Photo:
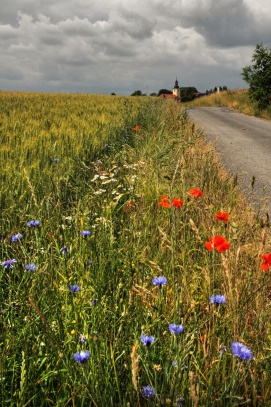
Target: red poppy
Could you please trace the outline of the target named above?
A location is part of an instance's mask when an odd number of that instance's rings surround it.
[[[124,210],[127,214],[128,213],[134,208],[135,208],[135,203],[134,201],[130,201],[124,208]]]
[[[159,202],[158,201],[158,206],[160,206],[166,208],[170,208],[171,206],[171,204],[169,200],[166,196],[162,196]]]
[[[131,129],[135,131],[136,131],[140,129],[141,127],[138,125],[136,125],[136,126]]]
[[[208,242],[205,242],[205,247],[210,251],[214,250],[215,249],[219,252],[223,252],[229,249],[231,245],[227,240],[227,239],[222,236],[213,236],[212,238],[211,236]]]
[[[183,206],[184,202],[183,200],[178,198],[174,198],[173,200],[172,198],[172,202],[173,206],[179,208]]]
[[[226,222],[228,222],[229,218],[229,214],[228,213],[224,213],[219,210],[215,216],[216,219],[219,220]]]
[[[268,270],[271,265],[271,253],[269,254],[264,254],[260,255],[260,256],[263,261],[263,263],[261,265],[261,270],[268,271]]]
[[[203,193],[200,189],[196,188],[192,188],[194,189],[190,189],[188,192],[189,194],[195,198],[201,197],[203,194]]]

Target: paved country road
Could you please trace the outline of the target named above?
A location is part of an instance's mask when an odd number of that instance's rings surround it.
[[[262,209],[266,204],[266,209],[271,216],[271,121],[244,115],[226,107],[201,107],[197,108],[189,108],[188,111],[189,118],[207,135],[207,140],[214,143],[222,164],[227,171],[232,174],[237,175],[238,185],[244,191],[249,203],[256,209]],[[253,177],[257,178],[253,190],[251,184]]]

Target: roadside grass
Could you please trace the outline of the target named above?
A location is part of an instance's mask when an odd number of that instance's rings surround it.
[[[228,107],[236,110],[246,115],[255,116],[269,120],[271,119],[271,106],[267,109],[260,111],[254,103],[250,99],[248,95],[248,90],[244,89],[239,90],[233,90],[223,91],[218,93],[214,93],[210,95],[204,96],[193,101],[185,104],[185,106],[190,107],[196,106],[200,107],[201,106],[205,107],[212,106],[219,106]]]
[[[186,111],[180,104],[151,98],[133,98],[101,96],[1,93],[1,128],[2,148],[0,152],[3,169],[1,176],[1,259],[0,280],[1,326],[0,396],[2,405],[33,406],[147,406],[172,405],[203,406],[269,405],[271,372],[270,273],[262,270],[260,255],[270,251],[270,235],[267,223],[245,205],[231,177],[223,171],[211,147],[205,143],[204,135],[188,120]],[[224,236],[231,245],[226,251],[208,250],[205,243],[215,236]],[[237,340],[253,351],[253,356],[247,360],[234,356],[230,346]],[[226,303],[217,304],[210,301],[211,295],[224,295]],[[219,210],[229,214],[229,222],[214,218]],[[142,333],[155,338],[148,346],[142,342]],[[172,323],[184,328],[182,332],[170,333]],[[188,193],[193,188],[203,192],[196,197]],[[16,258],[12,269],[3,262]],[[26,226],[30,220],[39,220],[39,225]],[[12,241],[12,235],[23,234],[16,243]],[[160,275],[165,285],[153,284]],[[30,264],[36,265],[34,272],[24,267]]]

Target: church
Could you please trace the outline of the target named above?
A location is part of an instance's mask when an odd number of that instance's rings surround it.
[[[180,87],[179,87],[177,78],[176,78],[174,87],[172,91],[172,94],[160,94],[159,97],[162,98],[172,99],[177,101],[180,102],[181,100],[181,92]]]

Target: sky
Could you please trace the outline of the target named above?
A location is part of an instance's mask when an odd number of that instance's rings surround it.
[[[229,89],[240,89],[248,87],[241,77],[242,68],[250,64],[256,44],[261,43],[271,49],[271,0],[19,0],[0,0],[0,89],[45,92],[84,93],[129,95],[137,89],[148,95],[163,88],[172,90],[177,77],[180,86],[195,86],[200,93],[218,86],[225,86]]]

